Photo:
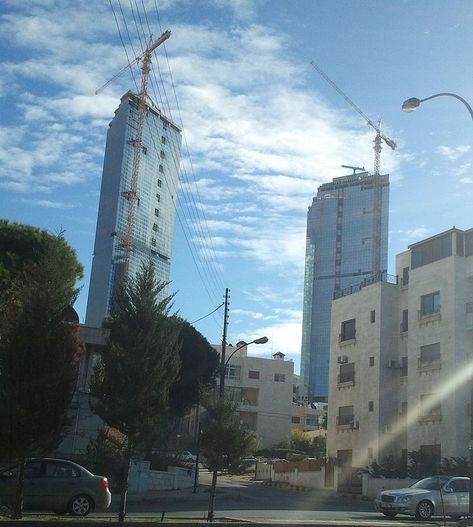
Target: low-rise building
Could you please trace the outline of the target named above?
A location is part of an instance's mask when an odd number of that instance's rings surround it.
[[[292,411],[294,363],[285,359],[285,355],[280,352],[275,353],[271,359],[251,356],[247,355],[247,347],[242,340],[234,347],[230,345],[226,347],[226,356],[229,357],[236,348],[241,347],[231,358],[226,369],[225,386],[225,397],[237,403],[241,424],[256,435],[259,439],[261,448],[273,446],[281,440],[286,440],[290,434]],[[216,350],[221,354],[221,346],[213,345]]]
[[[364,467],[374,460],[381,462],[388,454],[407,461],[408,452],[419,451],[435,455],[438,459],[455,456],[467,456],[471,414],[469,406],[473,362],[473,229],[464,231],[455,228],[409,246],[409,250],[396,256],[396,277],[383,274],[340,292],[332,305],[329,409],[327,447],[329,457],[337,458],[345,472],[342,477],[349,478],[356,467]]]

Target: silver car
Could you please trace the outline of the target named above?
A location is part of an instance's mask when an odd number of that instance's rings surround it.
[[[25,469],[24,490],[24,510],[47,510],[62,514],[67,512],[75,516],[85,516],[94,510],[99,511],[104,511],[110,506],[111,498],[108,481],[106,477],[94,475],[84,468],[77,464],[67,460],[48,458],[27,460]],[[17,465],[4,465],[0,470],[0,504],[11,505],[15,493],[17,478]]]
[[[375,509],[391,519],[398,514],[405,514],[413,516],[418,520],[430,520],[434,515],[449,516],[456,521],[469,512],[469,478],[464,477],[432,476],[420,480],[409,487],[405,488],[382,491],[376,497],[374,503]]]

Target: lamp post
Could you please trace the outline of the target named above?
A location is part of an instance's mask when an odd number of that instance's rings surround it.
[[[265,336],[252,340],[250,343],[244,343],[236,348],[228,357],[223,364],[220,374],[220,389],[219,393],[221,398],[225,397],[224,396],[224,392],[225,378],[226,372],[230,359],[234,356],[236,352],[245,347],[252,344],[264,344],[268,342],[268,338]]]
[[[469,496],[469,517],[473,516],[473,379],[470,383],[470,427],[469,450],[469,473],[470,477]],[[405,100],[402,105],[402,110],[405,112],[413,112],[419,107],[422,102],[438,97],[447,96],[455,98],[465,105],[473,121],[473,110],[469,103],[462,97],[456,94],[447,92],[443,92],[421,99],[415,97]]]
[[[465,99],[458,95],[453,93],[446,92],[442,92],[425,98],[423,99],[419,99],[415,97],[410,98],[404,101],[402,105],[402,110],[405,112],[413,112],[419,107],[421,103],[434,98],[442,96],[448,96],[453,97],[459,100],[464,104],[473,120],[473,109]]]

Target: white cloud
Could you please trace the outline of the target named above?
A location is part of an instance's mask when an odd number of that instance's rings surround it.
[[[47,208],[62,209],[67,209],[74,208],[76,205],[69,203],[64,203],[53,201],[48,200],[28,199],[21,200],[25,203],[34,205]]]
[[[471,149],[471,145],[460,145],[456,147],[451,147],[443,145],[439,145],[437,148],[437,152],[444,157],[450,160],[455,160],[469,152]]]
[[[461,184],[473,184],[473,178],[471,177],[464,177],[459,180]]]

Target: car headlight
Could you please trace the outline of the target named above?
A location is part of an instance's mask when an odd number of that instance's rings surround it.
[[[404,504],[408,504],[410,502],[411,498],[411,496],[400,496],[402,497],[398,497],[397,501],[400,503]]]

